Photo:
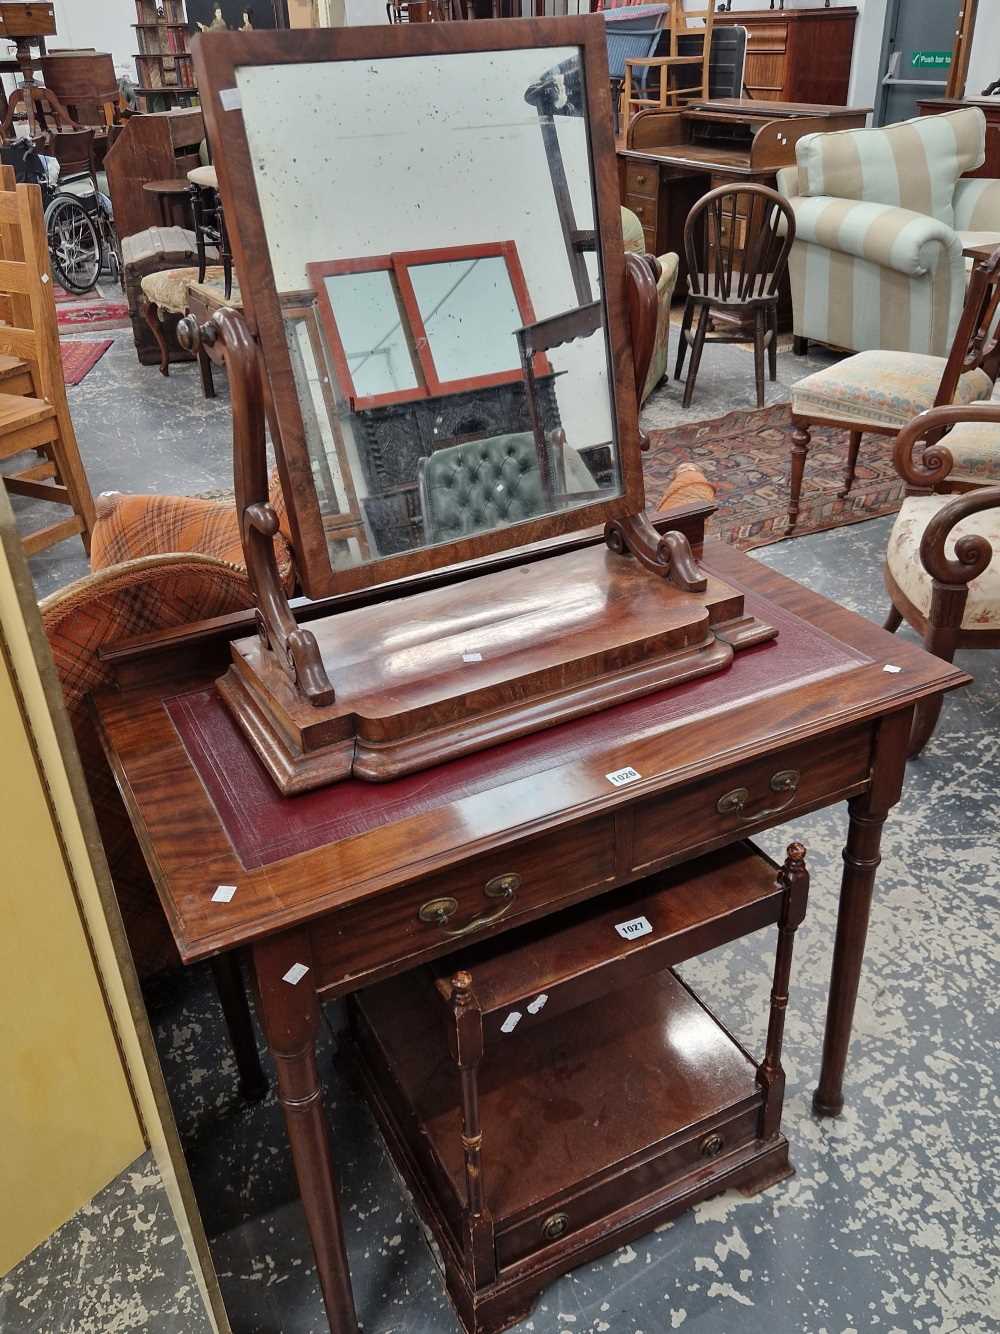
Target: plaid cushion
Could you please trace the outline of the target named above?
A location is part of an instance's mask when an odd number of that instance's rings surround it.
[[[249,608],[253,601],[245,574],[210,557],[195,554],[151,556],[93,574],[46,598],[40,605],[43,625],[50,643],[129,942],[140,975],[146,976],[179,963],[176,949],[130,821],[107,763],[86,700],[91,693],[112,683],[112,670],[98,657],[102,647],[127,638]]]
[[[91,569],[97,571],[142,557],[170,553],[200,553],[223,561],[242,572],[246,580],[246,569],[235,506],[232,500],[209,500],[187,497],[107,493],[97,498],[97,518],[91,540]],[[295,579],[285,506],[276,470],[269,480],[270,497],[279,519],[280,529],[275,545],[279,574],[287,592],[293,592]]]

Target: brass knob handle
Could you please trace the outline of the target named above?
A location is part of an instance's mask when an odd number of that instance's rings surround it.
[[[568,1214],[562,1212],[551,1215],[545,1219],[541,1228],[542,1238],[548,1241],[554,1240],[564,1234],[567,1229],[569,1222]]]
[[[638,205],[633,205],[633,210],[640,218],[644,216],[645,212],[644,206]]]
[[[514,873],[507,873],[493,878],[486,883],[483,892],[487,898],[499,900],[498,905],[489,911],[476,915],[462,927],[444,931],[449,939],[459,938],[480,930],[495,923],[508,913],[513,905],[515,893],[521,883],[521,877]],[[451,897],[442,897],[428,901],[418,911],[418,918],[423,922],[444,928],[449,919],[458,908],[457,900]]]
[[[772,806],[748,813],[744,810],[751,795],[748,788],[740,787],[723,794],[716,803],[717,813],[724,815],[739,815],[744,823],[751,823],[778,813],[785,809],[794,798],[800,781],[800,771],[788,769],[776,772],[771,777],[769,784],[770,790],[775,793],[788,793],[784,800]]]
[[[640,174],[636,176],[637,183],[642,184],[646,183],[648,177],[644,174]]]
[[[724,1147],[724,1141],[722,1136],[716,1133],[712,1133],[705,1137],[701,1142],[700,1149],[702,1156],[707,1157],[714,1157],[719,1155]]]

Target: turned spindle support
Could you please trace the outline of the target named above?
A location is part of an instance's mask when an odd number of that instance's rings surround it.
[[[769,1022],[764,1057],[757,1071],[757,1080],[765,1092],[765,1100],[762,1137],[768,1140],[779,1133],[785,1078],[781,1056],[795,933],[805,915],[810,879],[805,863],[805,847],[794,842],[787,847],[786,859],[778,875],[778,880],[784,891],[778,927],[778,939],[770,1000]]]

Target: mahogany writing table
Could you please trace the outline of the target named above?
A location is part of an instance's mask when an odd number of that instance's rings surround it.
[[[357,1330],[337,1197],[335,1166],[315,1057],[321,1002],[453,951],[458,937],[479,938],[539,917],[821,807],[848,800],[849,822],[821,1072],[813,1104],[818,1115],[838,1114],[883,822],[901,793],[912,712],[917,701],[966,683],[965,674],[731,549],[709,543],[702,552],[704,567],[746,592],[747,609],[779,627],[778,639],[740,654],[728,670],[383,785],[348,780],[295,798],[281,798],[214,693],[213,647],[245,629],[245,622],[197,632],[183,645],[120,656],[123,689],[96,701],[105,747],[130,811],[183,959],[188,962],[248,947],[331,1330],[343,1334]],[[499,903],[484,892],[500,876],[518,880],[516,892]],[[456,902],[446,921],[420,908],[446,897]],[[212,901],[219,884],[237,886],[229,903]],[[618,787],[608,777],[628,766],[638,776]]]

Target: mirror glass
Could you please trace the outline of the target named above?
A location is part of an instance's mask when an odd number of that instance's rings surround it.
[[[238,68],[243,118],[317,494],[333,566],[340,568],[535,520],[619,496],[621,488],[588,137],[583,112],[583,70],[576,46]]]

